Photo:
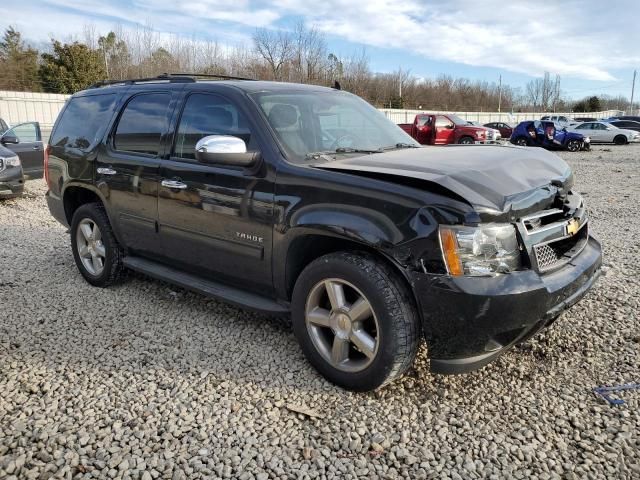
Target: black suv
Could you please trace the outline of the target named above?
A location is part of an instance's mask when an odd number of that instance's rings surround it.
[[[587,211],[573,184],[572,172],[564,161],[548,151],[507,146],[422,147],[365,101],[344,91],[316,86],[241,80],[197,81],[191,77],[169,76],[99,85],[74,95],[60,114],[51,137],[47,159],[48,205],[53,216],[70,229],[73,254],[80,272],[90,284],[103,287],[116,282],[127,268],[242,306],[275,314],[291,314],[294,332],[311,364],[329,380],[351,390],[375,389],[404,373],[411,365],[422,337],[426,339],[432,371],[455,374],[479,368],[546,326],[586,293],[600,272],[601,246],[589,233]]]

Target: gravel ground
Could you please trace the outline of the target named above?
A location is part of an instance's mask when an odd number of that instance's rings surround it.
[[[424,348],[409,375],[378,392],[363,395],[344,392],[321,379],[304,360],[287,323],[258,316],[135,274],[119,287],[103,290],[90,287],[76,271],[67,234],[47,213],[42,180],[28,182],[25,198],[0,202],[0,478],[230,478],[465,478],[640,478],[640,391],[622,392],[625,404],[613,407],[591,393],[594,386],[639,382],[640,234],[640,145],[596,148],[591,153],[562,154],[575,169],[577,189],[583,192],[591,210],[592,230],[602,240],[605,252],[605,273],[591,293],[547,331],[480,371],[462,376],[435,376],[429,373]]]

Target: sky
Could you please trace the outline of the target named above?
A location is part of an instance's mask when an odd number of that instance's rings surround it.
[[[500,74],[503,82],[515,87],[524,87],[528,81],[541,76],[547,71],[561,76],[563,93],[572,99],[601,94],[630,96],[633,70],[640,69],[640,0],[426,0],[159,0],[3,0],[3,14],[0,18],[1,30],[12,24],[32,43],[46,42],[50,38],[81,38],[84,26],[91,23],[101,35],[119,25],[125,27],[146,26],[163,33],[169,33],[231,45],[249,44],[255,28],[290,29],[299,20],[324,32],[330,51],[345,56],[365,49],[373,71],[390,72],[401,68],[418,77],[432,78],[444,74],[497,83]],[[636,83],[636,99],[640,94],[640,77]]]

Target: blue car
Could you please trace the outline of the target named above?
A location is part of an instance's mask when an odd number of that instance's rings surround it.
[[[535,121],[525,121],[518,124],[514,130],[510,139],[511,143],[521,146],[535,146],[553,150],[566,150],[571,151],[590,150],[590,138],[558,126],[550,121],[545,121],[537,120]]]

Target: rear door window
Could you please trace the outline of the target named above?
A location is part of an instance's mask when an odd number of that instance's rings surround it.
[[[116,150],[152,156],[157,156],[160,152],[162,135],[166,133],[168,126],[168,113],[171,97],[170,93],[150,93],[136,95],[126,105],[121,115],[116,128],[113,143]]]
[[[72,98],[63,112],[51,137],[50,144],[55,147],[75,148],[83,150],[90,150],[101,140],[110,118],[116,99],[116,94],[101,94]]]

